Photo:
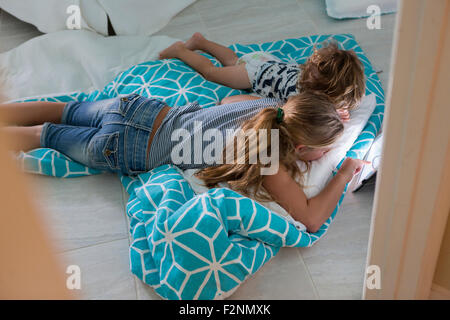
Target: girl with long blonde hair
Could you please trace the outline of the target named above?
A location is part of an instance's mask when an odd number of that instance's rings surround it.
[[[325,96],[305,92],[292,97],[283,105],[276,99],[247,100],[203,109],[196,103],[174,108],[167,106],[164,102],[135,94],[94,102],[83,102],[73,101],[68,103],[36,102],[17,103],[0,105],[0,117],[6,121],[6,127],[0,128],[5,134],[19,139],[15,149],[25,151],[40,147],[55,149],[78,162],[96,169],[130,175],[142,173],[165,164],[174,164],[183,169],[201,169],[197,175],[209,188],[226,181],[235,191],[262,201],[276,201],[296,219],[304,224],[310,232],[316,232],[332,213],[346,185],[364,165],[363,161],[347,158],[336,175],[320,194],[308,200],[302,189],[302,172],[295,161],[301,160],[307,163],[319,158],[328,151],[343,131],[343,123],[332,102]],[[244,138],[239,140],[239,133],[230,139],[229,130],[244,133]],[[234,153],[228,158],[229,150],[243,153],[240,162]],[[269,166],[276,169],[270,174],[263,173]],[[257,134],[246,134],[251,131]]]
[[[270,137],[270,130],[279,130],[279,171],[273,175],[261,175],[260,170],[264,166],[260,163],[252,164],[248,161],[252,153],[260,153],[265,150],[251,150],[248,135],[244,144],[238,145],[233,141],[227,148],[246,148],[246,164],[231,163],[202,169],[197,175],[209,187],[215,187],[221,182],[226,182],[236,191],[260,201],[275,201],[279,204],[297,220],[303,223],[310,232],[316,232],[329,217],[337,204],[346,184],[359,172],[366,161],[350,158],[345,160],[337,174],[324,189],[320,194],[308,200],[302,188],[303,173],[297,164],[297,160],[303,161],[309,171],[311,162],[320,158],[329,151],[332,145],[343,132],[343,124],[340,116],[331,102],[324,96],[303,93],[296,96],[291,97],[283,107],[278,109],[270,108],[263,109],[254,117],[242,124],[242,130],[253,130],[267,132]],[[271,149],[269,137],[266,149]]]

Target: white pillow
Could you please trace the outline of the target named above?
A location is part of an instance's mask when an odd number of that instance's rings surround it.
[[[364,97],[359,107],[351,112],[350,120],[344,124],[344,134],[336,141],[331,150],[318,160],[311,162],[311,170],[305,175],[304,184],[304,191],[308,199],[317,195],[326,185],[332,177],[332,173],[351,147],[365,126],[368,120],[372,114],[376,106],[376,98],[374,94]],[[300,167],[304,169],[304,163],[299,161],[298,163]]]
[[[380,7],[381,11],[381,14],[392,13],[397,11],[398,5],[398,0],[326,0],[326,6],[328,15],[333,18],[338,19],[353,18],[357,18],[368,17],[369,13],[367,12],[367,8],[372,5],[376,5]]]
[[[0,0],[0,7],[11,14],[24,21],[33,24],[42,32],[47,33],[59,31],[68,29],[66,23],[70,15],[67,11],[68,7],[72,5],[76,5],[80,8],[81,20],[81,28],[97,32],[104,35],[108,34],[107,14],[109,16],[112,24],[117,35],[150,35],[158,31],[166,25],[176,14],[189,5],[196,1],[193,0],[85,0]]]
[[[304,184],[305,186],[304,191],[308,199],[312,198],[320,192],[332,178],[332,174],[339,162],[344,158],[346,153],[351,147],[365,126],[368,120],[372,114],[376,106],[376,98],[374,94],[364,97],[359,108],[351,112],[351,117],[349,121],[344,124],[344,133],[335,143],[332,150],[325,154],[322,158],[311,163],[311,170],[305,176]],[[200,194],[208,191],[208,188],[202,185],[202,181],[193,175],[199,170],[193,169],[183,171],[184,178],[188,181],[195,192]],[[285,209],[275,202],[264,202],[263,205],[267,208],[283,216],[295,224],[299,230],[306,230],[305,226],[299,222],[294,220]],[[304,169],[304,163],[298,162],[299,166]],[[219,186],[225,187],[229,187],[224,183]]]

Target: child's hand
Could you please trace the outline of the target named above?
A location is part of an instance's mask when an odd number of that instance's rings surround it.
[[[348,110],[346,109],[338,109],[337,111],[342,120],[342,121],[346,122],[350,120],[350,114]]]
[[[366,165],[372,163],[368,161],[351,158],[346,158],[338,172],[338,174],[339,174],[343,175],[346,179],[347,183],[351,181],[354,175],[355,175],[361,171],[364,165]]]

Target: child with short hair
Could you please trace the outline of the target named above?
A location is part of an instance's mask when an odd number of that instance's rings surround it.
[[[247,54],[239,58],[231,49],[207,39],[197,32],[185,43],[180,41],[175,43],[160,53],[161,59],[178,58],[203,75],[205,79],[236,89],[250,89],[260,97],[276,98],[284,102],[291,96],[307,91],[316,94],[325,94],[335,106],[343,120],[348,120],[349,111],[357,107],[365,93],[364,67],[353,50],[340,50],[336,43],[331,43],[319,49],[315,49],[313,55],[302,65],[282,62],[277,57],[265,52],[255,52]],[[222,63],[223,67],[217,67],[206,57],[193,51],[201,50],[214,56]],[[245,99],[257,99],[258,97],[243,95],[225,98],[223,103],[228,103]]]

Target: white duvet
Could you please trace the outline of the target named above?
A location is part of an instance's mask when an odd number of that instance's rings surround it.
[[[34,25],[41,31],[45,33],[55,32],[65,30],[74,22],[74,15],[78,15],[81,29],[94,31],[104,35],[108,34],[107,16],[109,16],[113,27],[117,35],[150,35],[156,32],[165,26],[176,14],[189,5],[196,1],[194,0],[0,0],[0,7],[6,11],[24,21]],[[73,11],[74,5],[79,11]]]
[[[115,77],[118,73],[127,69],[131,66],[144,61],[156,60],[160,51],[177,40],[163,36],[146,37],[142,36],[127,36],[106,38],[92,32],[83,31],[63,31],[38,37],[6,53],[0,54],[0,68],[4,69],[5,81],[9,88],[8,90],[10,100],[27,97],[79,91],[85,92],[96,89],[101,89]],[[318,194],[332,177],[332,172],[350,148],[366,124],[376,105],[375,95],[365,96],[360,107],[351,113],[351,119],[344,126],[344,133],[335,144],[333,149],[319,160],[312,162],[311,171],[304,177],[305,193],[309,199]],[[202,193],[206,190],[193,175],[196,170],[185,170],[184,175],[191,185],[196,193]],[[292,219],[286,211],[275,202],[263,204],[270,209],[288,218]],[[307,229],[300,223],[296,222],[298,229]]]
[[[49,95],[79,91],[85,92],[102,89],[121,72],[126,70],[132,66],[146,61],[158,59],[158,53],[177,40],[164,36],[127,36],[105,37],[93,32],[85,30],[66,30],[37,37],[8,52],[0,54],[0,69],[2,73],[4,85],[8,100],[13,100],[26,97]]]

